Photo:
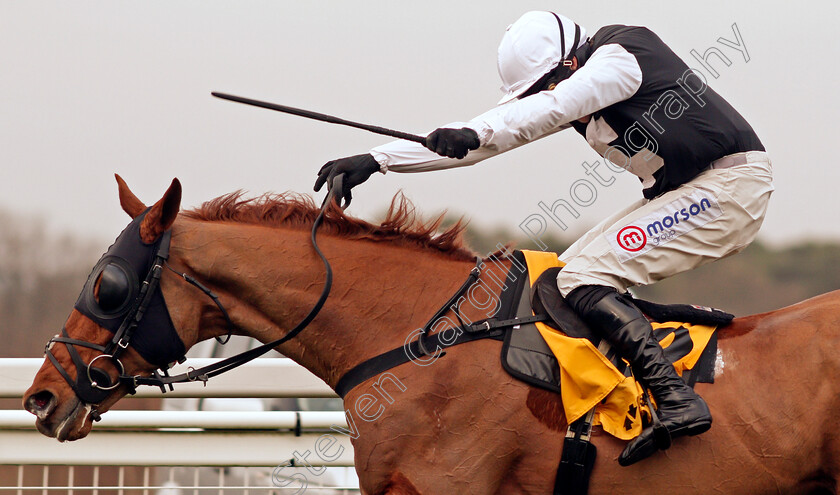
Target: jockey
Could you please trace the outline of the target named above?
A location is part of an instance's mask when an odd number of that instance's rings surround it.
[[[644,314],[621,295],[633,286],[646,285],[738,252],[752,242],[763,220],[773,187],[771,163],[761,142],[746,120],[681,60],[657,35],[643,27],[612,25],[601,28],[589,39],[584,28],[567,18],[550,12],[527,12],[506,30],[498,50],[498,65],[504,96],[496,107],[467,122],[451,123],[428,134],[426,147],[402,139],[372,149],[369,153],[330,161],[319,172],[315,190],[341,172],[346,176],[339,195],[349,202],[351,189],[376,172],[419,172],[470,165],[567,128],[574,128],[612,167],[618,166],[640,177],[644,197],[606,219],[585,234],[559,257],[566,262],[556,281],[568,304],[629,362],[636,378],[653,393],[660,422],[673,437],[699,434],[711,428],[712,417],[706,403],[679,377],[664,355]],[[618,461],[623,465],[632,464],[669,445],[669,441],[649,426],[625,448]]]

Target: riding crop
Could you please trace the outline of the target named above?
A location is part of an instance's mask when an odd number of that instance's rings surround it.
[[[297,108],[242,97],[218,92],[210,92],[214,97],[286,113],[325,122],[353,127],[379,134],[420,143],[425,146],[426,138],[424,137],[400,131],[352,121],[333,116]]]

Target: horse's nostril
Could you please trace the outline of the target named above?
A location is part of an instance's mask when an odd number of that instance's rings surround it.
[[[25,406],[26,410],[42,419],[49,415],[55,407],[56,403],[56,398],[51,392],[44,390],[30,396],[26,401]]]
[[[38,408],[42,409],[48,404],[50,397],[51,399],[51,394],[41,392],[38,396],[33,397],[33,401]]]

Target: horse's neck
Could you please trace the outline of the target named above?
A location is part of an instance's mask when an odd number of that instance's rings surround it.
[[[385,242],[355,241],[321,234],[318,243],[334,270],[333,288],[327,302],[315,320],[295,338],[278,349],[332,385],[349,369],[365,359],[402,345],[412,331],[422,326],[465,278],[471,267],[469,262],[450,259],[441,254],[412,247],[401,247]],[[206,222],[191,222],[183,238],[190,238],[191,247],[173,245],[173,250],[201,281],[223,294],[222,300],[242,333],[264,342],[274,340],[286,334],[315,304],[324,286],[325,268],[311,246],[308,232],[302,230]],[[199,331],[199,341],[211,337]]]

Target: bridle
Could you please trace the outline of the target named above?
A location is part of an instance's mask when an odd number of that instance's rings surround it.
[[[114,314],[125,315],[108,343],[102,345],[69,337],[65,325],[60,334],[50,339],[45,350],[46,355],[84,404],[97,405],[106,399],[112,390],[124,384],[132,395],[140,385],[158,386],[165,393],[167,387],[173,391],[173,384],[198,381],[206,382],[209,378],[233,369],[269,352],[276,347],[296,337],[319,313],[330,293],[333,277],[331,266],[317,244],[316,232],[336,191],[341,191],[343,176],[339,175],[334,181],[312,226],[310,237],[313,248],[324,264],[326,270],[325,283],[319,299],[303,319],[282,337],[218,362],[174,376],[169,376],[168,369],[174,362],[163,365],[149,376],[127,375],[120,358],[152,305],[154,297],[161,297],[158,286],[165,266],[212,299],[227,322],[228,330],[227,338],[220,342],[225,344],[236,327],[216,294],[189,275],[175,270],[168,264],[171,230],[164,232],[156,244],[152,263],[141,284],[133,271],[120,266],[128,263],[106,255],[95,267],[79,299],[93,293],[91,283],[109,284],[116,279],[127,284],[114,283],[117,296],[106,295],[102,304]],[[76,369],[75,381],[52,353],[52,345],[59,343],[65,345]],[[75,346],[90,348],[100,353],[88,363],[84,363]],[[115,381],[106,370],[96,364],[100,360],[108,360],[117,368],[118,377]],[[100,420],[99,412],[92,408],[91,413],[94,420]],[[176,362],[183,362],[186,358],[182,355]]]
[[[120,359],[122,354],[128,346],[134,333],[150,305],[152,296],[159,286],[163,266],[168,258],[171,235],[171,231],[165,231],[157,245],[154,260],[133,301],[126,300],[119,302],[106,304],[106,307],[115,304],[113,308],[117,314],[127,303],[131,304],[122,322],[105,346],[69,337],[65,324],[60,334],[50,339],[44,353],[72,388],[80,400],[88,404],[97,404],[103,401],[111,391],[125,381],[125,369]],[[106,256],[94,269],[90,278],[95,280],[100,277],[104,284],[110,278],[126,277],[129,283],[136,286],[136,281],[131,280],[132,271],[109,267]],[[72,379],[67,371],[60,364],[52,352],[53,343],[64,343],[76,369],[76,379]],[[109,359],[116,367],[119,373],[119,380],[113,381],[109,373],[94,364],[101,359]],[[86,347],[101,352],[89,363],[85,364],[74,346]],[[85,290],[80,298],[84,298]]]

